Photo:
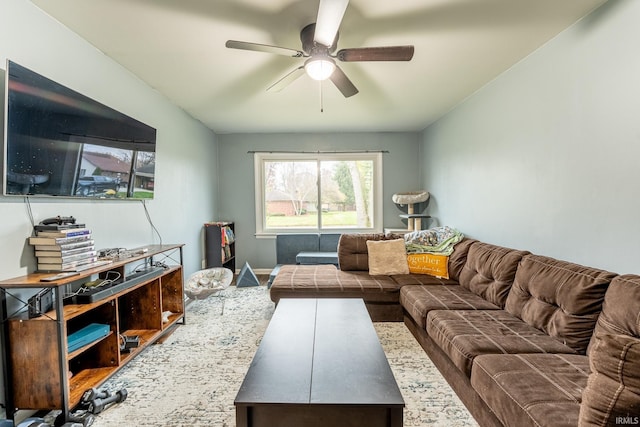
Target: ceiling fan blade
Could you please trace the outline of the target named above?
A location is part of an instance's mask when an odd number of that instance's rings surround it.
[[[316,21],[314,41],[327,47],[332,47],[345,12],[349,2],[349,0],[320,0],[318,13]]]
[[[267,91],[272,92],[279,92],[291,83],[300,77],[304,74],[304,66],[300,66],[289,73],[276,82],[267,89]]]
[[[292,57],[300,57],[305,56],[303,52],[298,50],[274,46],[255,43],[232,40],[228,40],[225,45],[228,48],[238,49],[270,53]]]
[[[356,94],[359,92],[355,86],[342,70],[342,69],[337,66],[330,77],[330,79],[343,95],[347,98]]]
[[[341,49],[336,55],[338,59],[345,62],[366,61],[409,61],[412,59],[414,52],[414,46],[409,45],[407,46],[371,47],[365,48],[353,48]]]

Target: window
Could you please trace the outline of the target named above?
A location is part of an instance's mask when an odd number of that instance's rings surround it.
[[[382,230],[382,153],[335,153],[329,154],[255,153],[256,198],[256,226],[257,234],[271,234],[287,232],[317,232],[321,231],[340,232],[378,232]]]

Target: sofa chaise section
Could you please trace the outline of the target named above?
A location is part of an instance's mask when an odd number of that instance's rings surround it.
[[[323,234],[319,233],[294,233],[290,234],[280,234],[276,235],[276,265],[270,274],[267,286],[271,286],[282,265],[291,264],[330,264],[337,265],[337,247],[340,235],[336,233]]]
[[[373,321],[397,321],[402,319],[402,311],[399,301],[399,292],[400,286],[388,276],[372,276],[362,271],[345,271],[339,270],[333,265],[283,265],[271,286],[270,295],[271,300],[277,304],[281,298],[362,298]]]

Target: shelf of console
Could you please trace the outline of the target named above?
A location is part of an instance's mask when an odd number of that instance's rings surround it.
[[[71,410],[79,403],[83,393],[88,389],[98,387],[144,349],[170,332],[180,321],[184,322],[184,297],[182,244],[148,246],[135,250],[135,255],[52,282],[41,282],[42,277],[51,275],[36,273],[0,281],[0,314],[3,321],[2,337],[7,415],[10,419],[20,409],[41,410],[61,409],[67,422]],[[63,292],[68,286],[96,275],[100,276],[109,271],[117,271],[124,275],[125,266],[146,259],[154,265],[153,257],[162,254],[171,259],[171,251],[179,251],[179,265],[166,266],[160,273],[97,301],[85,304],[63,304]],[[7,297],[22,300],[14,295],[20,289],[34,289],[51,288],[54,295],[54,309],[30,320],[24,309],[20,314],[7,318]],[[92,323],[109,325],[109,333],[71,352],[67,348],[67,335]],[[139,336],[139,346],[126,352],[121,350],[120,339],[124,336]]]
[[[119,268],[131,263],[149,258],[172,251],[176,250],[180,251],[180,264],[182,264],[182,249],[185,244],[164,244],[160,245],[147,245],[127,251],[134,254],[122,259],[113,260],[112,263],[103,265],[82,271],[75,275],[51,282],[44,282],[41,280],[54,274],[52,273],[32,273],[0,281],[0,288],[5,290],[12,289],[41,288],[49,287],[53,288],[69,284],[87,277]]]

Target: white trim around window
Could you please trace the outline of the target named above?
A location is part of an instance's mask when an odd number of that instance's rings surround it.
[[[342,233],[351,232],[373,233],[382,232],[383,211],[382,190],[383,185],[382,170],[382,152],[346,153],[285,153],[255,152],[254,157],[254,173],[255,179],[256,237],[267,237],[282,233],[308,233],[312,232],[329,233]],[[323,175],[320,171],[322,162],[370,161],[372,166],[370,200],[368,205],[374,209],[368,216],[370,224],[366,226],[343,226],[334,224],[329,226],[322,225],[322,214],[317,215],[318,219],[316,224],[308,224],[292,227],[281,227],[268,225],[266,210],[266,179],[265,165],[280,162],[299,162],[310,168],[311,162],[316,162],[317,177]],[[308,196],[314,199],[313,204],[320,214],[322,208],[316,208],[327,204],[321,200],[322,188],[322,179],[317,179],[317,195]]]

